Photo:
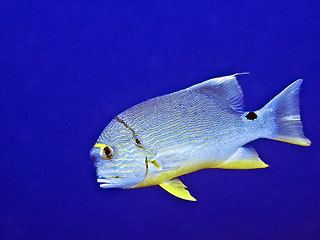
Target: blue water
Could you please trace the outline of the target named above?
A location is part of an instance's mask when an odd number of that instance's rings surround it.
[[[0,207],[0,239],[113,239],[320,239],[320,156],[319,142],[320,30],[319,1],[85,1],[22,1],[4,0],[0,6],[0,112],[1,116]],[[305,132],[312,142],[312,147],[301,147],[268,140],[259,140],[252,143],[263,160],[270,165],[269,169],[245,171],[205,170],[180,177],[199,202],[186,202],[173,197],[159,187],[152,187],[134,190],[99,190],[89,151],[101,131],[116,114],[141,101],[184,88],[212,77],[225,75],[249,70],[252,75],[240,77],[240,83],[243,88],[247,110],[256,110],[296,79],[303,78],[301,97],[301,110]]]

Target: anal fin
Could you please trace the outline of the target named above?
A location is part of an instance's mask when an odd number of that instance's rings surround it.
[[[260,159],[256,151],[252,148],[244,147],[240,147],[231,157],[217,166],[217,168],[226,169],[252,169],[265,168],[270,167]]]
[[[196,201],[196,199],[191,195],[187,189],[187,187],[177,178],[175,178],[162,183],[160,185],[158,185],[171,194],[179,198],[186,200],[192,201]]]

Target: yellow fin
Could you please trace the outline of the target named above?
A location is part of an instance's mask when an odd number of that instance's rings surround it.
[[[217,168],[226,169],[251,169],[266,168],[270,166],[268,165],[261,160],[256,152],[253,148],[244,147],[240,147],[231,157],[217,166]]]
[[[156,168],[160,169],[161,167],[160,163],[156,160],[148,160],[149,163],[153,164]]]
[[[295,137],[297,138],[290,137],[280,136],[276,136],[278,137],[272,139],[280,141],[293,144],[303,146],[309,146],[311,145],[311,141],[309,139],[305,138],[301,138]]]
[[[158,185],[171,194],[179,198],[186,200],[192,201],[196,201],[196,199],[191,195],[187,189],[187,187],[177,178],[175,178],[162,183],[160,185]]]

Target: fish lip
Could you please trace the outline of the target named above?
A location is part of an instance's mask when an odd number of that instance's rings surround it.
[[[102,178],[98,178],[97,181],[98,182],[100,187],[103,188],[111,188],[116,186],[118,184],[114,181],[121,178],[120,176],[116,176],[114,177]]]
[[[106,183],[102,184],[99,184],[100,188],[110,188],[109,184],[104,184]]]
[[[109,182],[111,178],[112,179],[120,179],[123,177],[117,176],[109,176],[111,177],[102,178],[98,178],[97,181],[98,183],[103,182]]]
[[[98,183],[105,183],[109,181],[107,179],[99,178],[97,180]]]

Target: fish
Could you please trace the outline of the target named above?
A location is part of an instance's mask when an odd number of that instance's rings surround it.
[[[185,89],[147,100],[132,107],[114,117],[101,133],[90,152],[90,156],[94,163],[98,183],[101,188],[113,188],[132,189],[158,185],[172,195],[185,200],[196,201],[195,197],[191,195],[187,186],[177,177],[203,169],[213,168],[220,169],[262,169],[270,166],[262,161],[255,149],[246,144],[260,138],[270,139],[308,147],[312,142],[304,135],[299,108],[299,95],[302,79],[296,80],[260,109],[255,111],[245,111],[242,90],[238,82],[237,77],[248,73],[237,73],[232,75],[213,78]]]

